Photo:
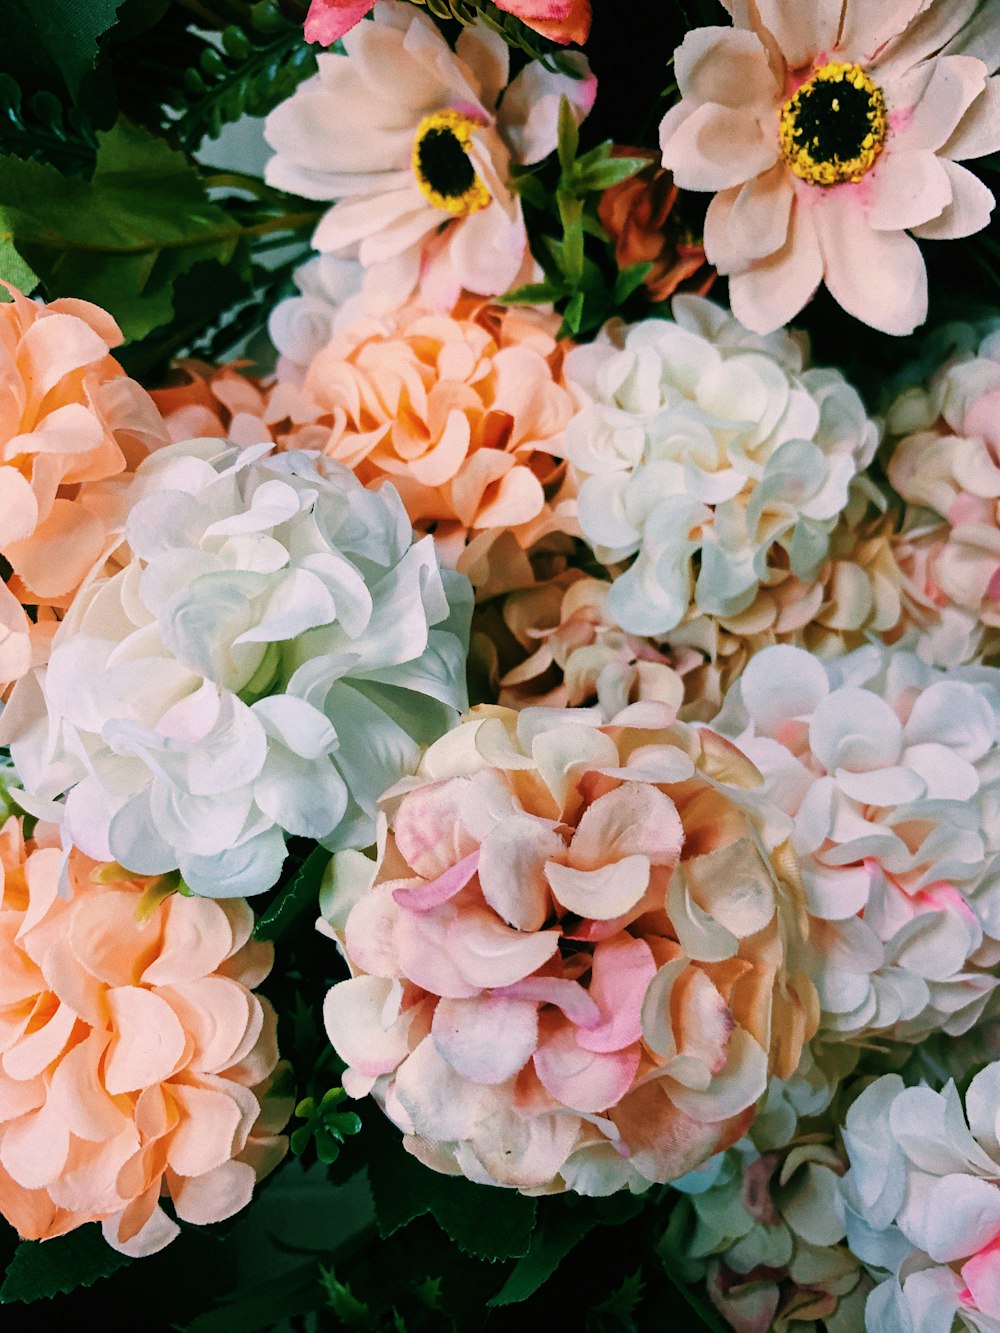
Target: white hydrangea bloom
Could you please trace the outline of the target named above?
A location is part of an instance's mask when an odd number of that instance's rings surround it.
[[[284,859],[286,833],[320,840],[332,848],[374,842],[376,800],[417,761],[420,748],[448,729],[464,706],[465,627],[472,597],[466,579],[440,569],[432,538],[415,541],[404,508],[391,486],[371,493],[345,468],[316,454],[269,454],[267,445],[240,450],[218,440],[195,440],[154,453],[138,471],[121,566],[97,573],[78,595],[54,638],[49,664],[18,683],[1,725],[30,802],[64,797],[64,835],[89,855],[152,876],[178,867],[192,891],[211,896],[249,895],[274,885]]]
[[[564,452],[582,476],[578,511],[583,533],[606,564],[636,559],[616,580],[608,601],[612,616],[627,632],[658,635],[677,627],[692,605],[712,616],[734,616],[747,609],[778,566],[804,580],[815,578],[829,550],[830,536],[859,476],[872,460],[880,437],[877,425],[867,417],[861,399],[837,371],[805,368],[803,345],[785,332],[762,337],[749,333],[726,312],[706,299],[684,296],[673,300],[674,321],[650,319],[630,327],[610,323],[594,343],[571,350],[565,372],[580,409],[567,431]]]
[[[848,1209],[848,1232],[853,1250],[869,1264],[893,1274],[872,1293],[866,1309],[867,1333],[950,1333],[954,1327],[977,1333],[1000,1333],[1000,1063],[992,1063],[975,1076],[966,1092],[965,1107],[952,1081],[939,1093],[926,1086],[905,1087],[899,1075],[886,1075],[870,1084],[850,1108],[843,1137],[851,1168],[841,1186]]]
[[[268,330],[272,342],[280,354],[278,379],[297,381],[316,355],[325,347],[334,333],[362,317],[364,310],[361,292],[364,270],[358,261],[320,253],[295,269],[294,280],[300,294],[283,299],[273,308],[268,319]]]
[[[801,649],[778,645],[755,655],[712,726],[733,738],[764,775],[766,794],[795,821],[791,841],[799,859],[810,916],[810,968],[824,1011],[820,1030],[856,1037],[877,1032],[911,1042],[939,1029],[955,1036],[976,1022],[998,982],[991,971],[1000,956],[1000,843],[1000,672],[986,667],[939,672],[911,653],[872,645],[825,664]]]

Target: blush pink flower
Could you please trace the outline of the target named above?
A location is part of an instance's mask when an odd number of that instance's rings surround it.
[[[518,17],[526,26],[560,44],[583,43],[589,34],[591,19],[591,0],[496,0],[497,8]],[[329,46],[346,34],[374,8],[375,0],[311,0],[305,24],[305,36],[307,41]]]
[[[986,626],[988,651],[995,651],[1000,629],[1000,335],[995,331],[983,340],[974,354],[961,355],[939,369],[927,387],[905,392],[894,405],[889,416],[890,430],[899,436],[889,463],[889,477],[895,489],[910,504],[937,517],[938,541],[933,560],[933,577],[944,601]]]
[[[703,233],[707,257],[729,280],[734,313],[749,328],[766,334],[791,320],[823,282],[844,310],[885,333],[908,334],[927,317],[927,275],[916,239],[942,240],[966,237],[987,226],[995,201],[990,189],[959,163],[1000,149],[1000,81],[990,77],[1000,64],[1000,24],[993,6],[977,8],[976,0],[724,0],[735,25],[691,30],[676,53],[675,72],[682,99],[660,126],[663,161],[681,188],[713,193]]]
[[[772,1072],[793,1071],[818,1016],[814,991],[796,966],[802,908],[782,832],[748,790],[759,776],[740,753],[712,733],[674,725],[670,708],[642,702],[602,727],[591,710],[480,708],[427,752],[416,776],[385,795],[378,870],[356,853],[339,857],[324,909],[355,976],[331,989],[324,1008],[328,1035],[347,1065],[344,1086],[356,1097],[372,1091],[405,1136],[406,1149],[437,1170],[531,1192],[571,1189],[591,1196],[671,1180],[741,1137]]]
[[[167,442],[163,425],[148,395],[113,359],[109,351],[123,339],[111,316],[85,301],[62,299],[45,306],[8,287],[12,300],[0,306],[0,549],[14,574],[0,595],[0,682],[22,676],[31,664],[32,641],[45,640],[51,609],[62,610],[90,568],[108,551],[124,513],[120,484],[150,450]],[[41,627],[31,627],[21,607],[42,607]]]
[[[98,866],[74,849],[69,859],[69,896],[60,894],[61,849],[24,840],[18,821],[11,818],[0,832],[0,1211],[25,1239],[49,1239],[90,1221],[101,1222],[106,1241],[133,1257],[153,1253],[174,1239],[179,1227],[159,1203],[167,1197],[179,1219],[201,1225],[220,1221],[247,1205],[256,1182],[280,1161],[288,1145],[279,1133],[292,1107],[277,1091],[276,1018],[268,1003],[252,992],[271,970],[272,947],[252,940],[253,914],[243,899],[216,901],[159,892],[155,883],[127,878],[119,866]]]

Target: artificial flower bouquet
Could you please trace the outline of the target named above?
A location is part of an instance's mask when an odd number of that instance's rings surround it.
[[[1000,1333],[1000,304],[1000,233],[991,223],[1000,150],[1000,7],[995,0],[121,0],[39,6],[11,0],[0,62],[0,1190],[3,1325],[246,1333],[256,1330],[503,1330],[546,1319],[600,1333]]]

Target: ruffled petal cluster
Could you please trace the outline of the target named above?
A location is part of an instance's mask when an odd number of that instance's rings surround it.
[[[449,311],[463,291],[495,296],[530,278],[535,273],[519,198],[510,188],[512,166],[540,162],[556,148],[559,105],[565,95],[580,122],[593,104],[597,85],[582,54],[565,55],[575,75],[549,71],[541,61],[532,61],[509,83],[509,51],[504,39],[480,22],[463,29],[453,51],[431,19],[413,6],[394,0],[377,0],[372,21],[358,24],[343,39],[344,54],[319,55],[319,72],[269,115],[264,134],[276,154],[267,167],[268,183],[308,198],[339,201],[322,217],[312,241],[317,250],[359,260],[366,271],[365,300],[372,312],[398,308],[419,287],[426,304]],[[352,24],[370,6],[352,7]]]
[[[0,682],[21,677],[31,666],[33,650],[43,653],[55,614],[62,610],[93,564],[108,553],[123,517],[122,483],[150,450],[167,443],[164,427],[146,391],[126,374],[109,352],[122,341],[122,334],[109,314],[85,301],[62,299],[43,306],[9,287],[10,301],[0,305],[0,549],[14,575],[0,590]],[[38,624],[31,626],[22,606],[43,607]]]
[[[107,1242],[128,1255],[149,1255],[173,1240],[180,1228],[159,1201],[168,1198],[178,1220],[198,1224],[220,1222],[248,1204],[256,1182],[279,1163],[288,1145],[280,1131],[291,1111],[291,1099],[279,1093],[275,1013],[253,990],[271,971],[272,946],[251,940],[253,913],[242,899],[218,902],[157,892],[157,885],[128,878],[121,867],[96,865],[75,849],[69,856],[68,887],[60,888],[63,855],[58,847],[24,842],[18,820],[9,819],[0,832],[0,1213],[27,1239],[49,1239],[90,1221],[100,1221]]]
[[[343,1082],[353,1096],[372,1091],[405,1135],[405,1147],[434,1169],[531,1192],[568,1189],[592,1196],[673,1179],[742,1136],[771,1073],[791,1075],[816,1024],[815,993],[798,966],[802,906],[783,837],[788,827],[748,790],[760,779],[741,754],[714,734],[673,724],[664,705],[635,704],[607,727],[589,710],[479,708],[427,752],[416,775],[388,794],[377,871],[359,857],[337,872],[325,909],[355,975],[331,989],[324,1008],[328,1035],[349,1068]]]
[[[369,493],[347,469],[313,454],[268,455],[267,446],[243,449],[203,439],[162,449],[140,468],[125,532],[129,554],[123,565],[91,580],[77,597],[54,639],[49,664],[18,683],[2,718],[2,728],[24,786],[36,803],[65,795],[65,804],[51,807],[67,838],[97,860],[115,860],[139,875],[158,875],[178,867],[192,890],[217,898],[261,892],[278,881],[287,834],[323,840],[330,846],[365,846],[373,840],[376,798],[416,763],[420,747],[448,729],[465,703],[465,639],[471,600],[466,579],[440,568],[432,539],[414,540],[405,511],[391,487]]]
[[[975,1075],[962,1099],[952,1081],[939,1092],[925,1086],[905,1087],[899,1075],[888,1074],[869,1085],[848,1111],[843,1140],[852,1166],[843,1184],[852,1248],[870,1264],[893,1274],[869,1296],[865,1328],[871,1333],[892,1329],[961,1329],[971,1333],[996,1333],[1000,1328],[1000,1143],[999,1139],[1000,1063],[991,1063]]]
[[[764,775],[767,794],[795,821],[791,842],[799,858],[810,917],[809,970],[822,997],[824,1030],[854,1037],[878,1033],[913,1042],[938,1029],[955,1036],[977,1022],[997,984],[993,969],[1000,955],[1000,893],[996,871],[1000,842],[997,797],[1000,774],[1000,671],[979,667],[942,672],[927,666],[911,652],[870,646],[825,665],[803,650],[779,645],[753,657],[713,725],[732,738]]]
[[[804,368],[803,347],[784,332],[764,339],[748,332],[720,308],[699,297],[677,297],[673,305],[674,321],[648,320],[627,328],[609,325],[595,342],[569,351],[564,372],[581,408],[567,430],[563,450],[582,477],[578,513],[583,533],[605,563],[632,561],[616,580],[608,601],[612,616],[630,633],[661,635],[682,623],[691,608],[714,617],[738,615],[752,606],[760,588],[789,570],[800,580],[814,581],[829,553],[830,536],[849,501],[856,477],[873,460],[879,429],[867,416],[860,398],[837,371]]]
[[[1000,333],[994,331],[982,341],[974,354],[960,355],[938,369],[925,388],[910,389],[899,397],[889,412],[889,428],[898,437],[889,464],[890,481],[901,496],[925,515],[937,534],[930,570],[941,601],[988,628],[982,651],[988,656],[996,649],[1000,627]]]
[[[689,1196],[672,1217],[668,1234],[697,1276],[707,1278],[708,1297],[737,1333],[858,1333],[871,1283],[861,1263],[846,1245],[846,1212],[841,1190],[844,1160],[824,1136],[814,1132],[776,1150],[762,1152],[747,1139],[674,1185]]]
[[[500,704],[515,708],[536,705],[573,708],[597,703],[605,717],[612,718],[633,702],[655,700],[678,710],[684,701],[684,672],[694,670],[703,660],[693,649],[669,655],[650,640],[626,633],[612,623],[606,610],[611,583],[572,571],[552,581],[512,592],[504,599],[502,613],[505,626],[519,646],[521,659],[500,677]]]
[[[916,239],[942,240],[966,237],[986,227],[995,204],[993,193],[960,161],[982,157],[1000,148],[999,81],[991,76],[1000,64],[1000,24],[993,6],[977,7],[976,0],[819,0],[725,0],[735,26],[693,29],[675,53],[675,71],[681,98],[660,126],[663,161],[681,188],[713,193],[704,230],[707,257],[729,279],[733,311],[747,326],[766,334],[791,320],[811,298],[822,281],[844,310],[885,333],[911,333],[927,316],[927,274]]]
[[[560,44],[583,43],[589,34],[591,15],[591,0],[496,0],[497,8],[517,17],[529,28]],[[305,24],[306,40],[328,46],[341,38],[374,8],[375,0],[311,0]]]

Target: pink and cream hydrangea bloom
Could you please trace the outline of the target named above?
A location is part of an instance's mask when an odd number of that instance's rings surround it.
[[[415,7],[396,0],[377,0],[373,21],[360,24],[344,38],[345,54],[320,55],[319,72],[269,115],[264,134],[276,154],[266,167],[268,183],[308,198],[339,201],[322,217],[312,241],[317,250],[359,259],[366,270],[365,301],[373,313],[400,306],[418,289],[427,305],[450,311],[463,289],[481,295],[501,294],[534,274],[519,197],[508,188],[512,165],[538,163],[556,149],[559,102],[567,96],[579,121],[592,106],[597,86],[582,55],[566,55],[578,77],[548,71],[539,61],[530,62],[509,85],[509,51],[504,39],[480,23],[463,30],[453,51],[432,21]]]
[[[1000,26],[994,6],[962,0],[724,0],[735,26],[695,29],[677,49],[674,68],[682,99],[660,126],[663,161],[681,188],[714,193],[703,233],[707,258],[729,278],[733,310],[747,326],[766,333],[790,321],[823,283],[846,311],[885,333],[908,334],[927,318],[927,281],[924,261],[915,237],[940,240],[966,237],[987,226],[995,201],[990,189],[959,163],[1000,149],[1000,81],[990,77],[1000,63]]]
[[[526,26],[560,44],[576,43],[582,44],[588,37],[591,19],[591,0],[495,0],[497,8],[520,19]],[[305,40],[328,46],[343,37],[373,9],[376,0],[311,0],[305,24]]]
[[[865,1326],[869,1333],[961,1330],[965,1333],[1000,1333],[1000,1063],[991,1063],[971,1080],[963,1101],[952,1081],[939,1093],[926,1086],[905,1087],[899,1075],[887,1074],[867,1087],[848,1112],[843,1139],[852,1166],[843,1183],[852,1246],[871,1266],[892,1272],[868,1297]]]
[[[386,794],[377,868],[359,857],[338,868],[323,913],[341,942],[354,976],[330,990],[324,1010],[328,1035],[347,1065],[344,1086],[357,1097],[372,1091],[404,1135],[407,1149],[439,1171],[532,1192],[571,1190],[599,1196],[624,1187],[637,1191],[680,1175],[742,1136],[771,1074],[790,1075],[816,1023],[814,988],[798,967],[802,906],[784,838],[788,822],[759,803],[750,789],[760,778],[739,752],[714,734],[671,723],[672,711],[661,705],[642,702],[603,726],[596,710],[479,708],[426,753],[417,774]]]
[[[993,970],[1000,956],[1000,821],[997,816],[1000,772],[1000,673],[983,667],[937,672],[909,652],[871,645],[825,665],[801,649],[779,645],[753,657],[713,725],[732,738],[764,775],[767,795],[795,821],[791,842],[799,858],[811,921],[807,951],[824,1010],[821,1030],[855,1038],[878,1033],[913,1042],[931,1032],[964,1033],[979,1017],[998,983]]]
[[[21,677],[46,650],[55,620],[94,563],[114,545],[125,511],[121,482],[149,452],[167,442],[165,428],[147,393],[115,362],[110,350],[122,342],[122,334],[110,315],[88,302],[64,298],[43,306],[5,284],[12,300],[0,305],[0,551],[13,568],[13,577],[0,587],[0,683]],[[22,606],[45,607],[32,626]]]
[[[815,582],[827,557],[839,516],[862,484],[860,476],[873,457],[880,437],[859,396],[838,371],[807,367],[803,344],[783,331],[761,339],[718,306],[700,297],[675,297],[672,321],[652,318],[631,326],[609,325],[593,343],[569,351],[563,372],[580,408],[567,429],[562,451],[580,475],[579,516],[583,533],[605,565],[632,562],[616,576],[608,601],[609,614],[629,633],[667,635],[691,613],[730,618],[751,609],[761,590],[792,573],[802,581]]]
[[[994,331],[982,341],[975,354],[958,356],[939,370],[926,388],[911,389],[900,396],[889,412],[888,429],[899,437],[888,465],[891,484],[907,502],[937,517],[938,535],[930,569],[943,600],[986,626],[986,641],[981,650],[988,656],[1000,643],[1000,332]]]
[[[292,1098],[281,1093],[275,1015],[267,1001],[252,993],[271,970],[273,947],[252,939],[253,913],[243,899],[214,902],[167,893],[169,886],[128,878],[120,866],[99,866],[75,850],[69,855],[67,888],[60,892],[64,857],[58,847],[23,839],[19,821],[10,818],[0,832],[0,1212],[24,1238],[45,1240],[97,1220],[112,1247],[132,1256],[151,1254],[172,1241],[180,1228],[159,1202],[168,1199],[177,1218],[196,1225],[220,1222],[248,1204],[256,1182],[280,1162],[288,1145],[280,1132],[292,1109]]]

